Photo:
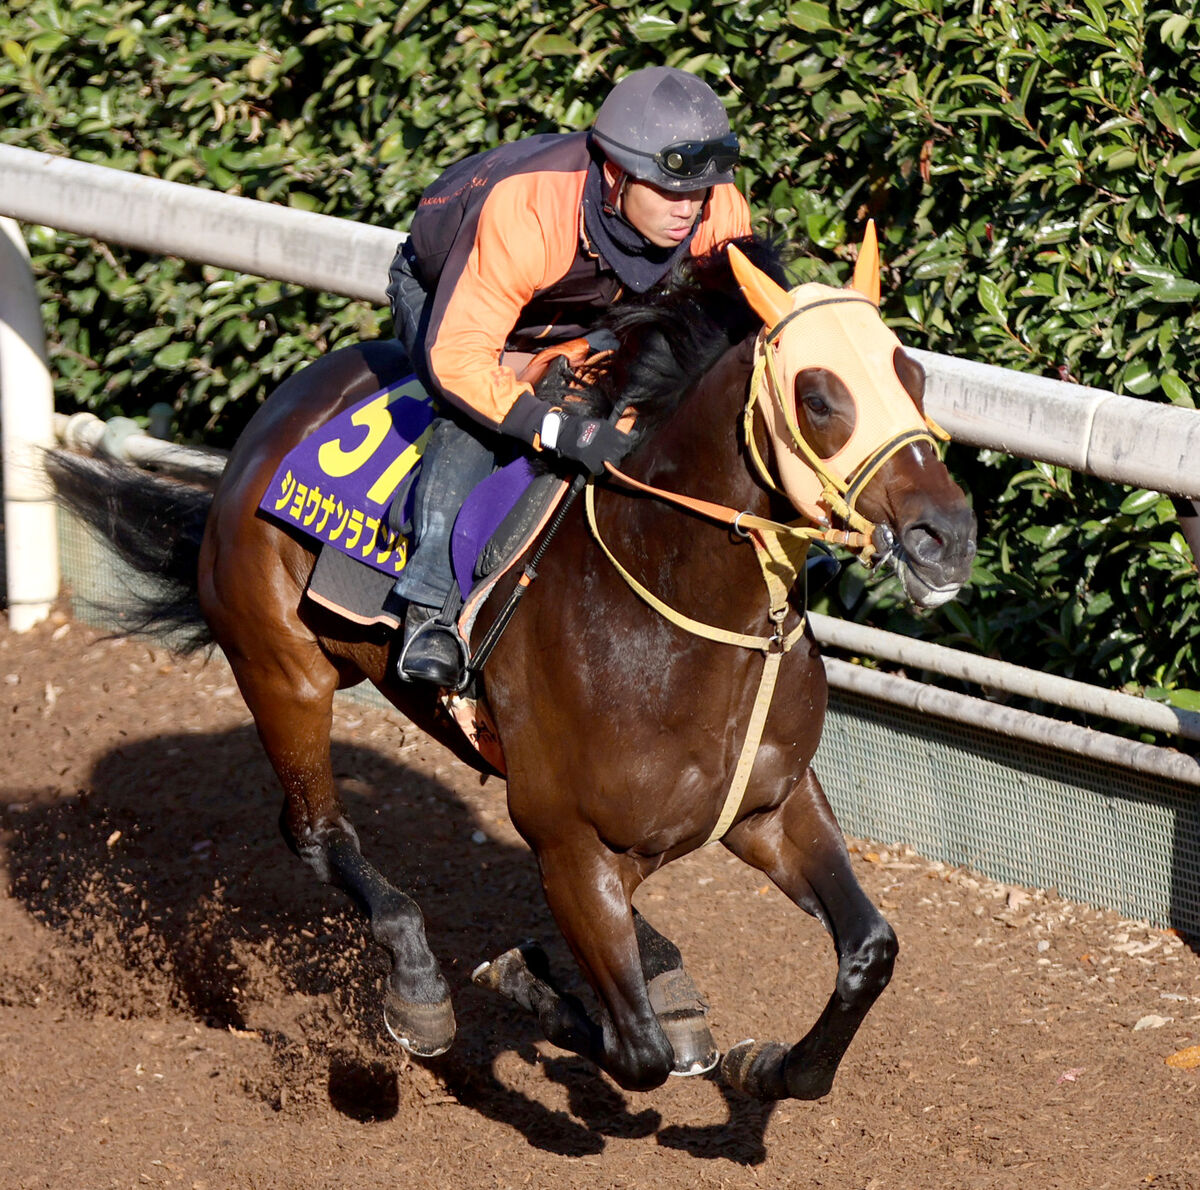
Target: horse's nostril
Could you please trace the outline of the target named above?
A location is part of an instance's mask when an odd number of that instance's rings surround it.
[[[918,524],[909,527],[903,535],[904,547],[909,556],[925,562],[934,561],[941,557],[945,550],[945,541],[942,535],[930,526]]]

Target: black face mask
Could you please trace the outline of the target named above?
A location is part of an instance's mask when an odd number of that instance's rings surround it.
[[[650,243],[607,199],[602,165],[595,159],[589,164],[583,199],[584,227],[592,247],[615,273],[624,286],[637,293],[644,293],[660,282],[679,258],[689,250],[695,226],[683,241],[669,248],[661,248]]]

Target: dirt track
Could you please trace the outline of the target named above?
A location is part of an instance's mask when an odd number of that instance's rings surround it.
[[[277,836],[278,793],[224,662],[181,661],[141,644],[112,642],[64,617],[22,637],[0,630],[0,740],[0,1080],[0,1188],[22,1187],[524,1187],[819,1187],[834,1190],[1200,1188],[1199,1070],[1168,1067],[1166,1057],[1200,1042],[1200,957],[1180,938],[1033,890],[1005,888],[881,844],[855,844],[859,877],[901,935],[897,975],[854,1044],[831,1095],[817,1103],[755,1104],[707,1080],[676,1080],[646,1095],[623,1093],[580,1061],[538,1041],[532,1022],[469,984],[471,968],[523,938],[555,939],[530,857],[505,819],[501,784],[481,781],[394,715],[344,702],[337,711],[335,766],[365,847],[385,872],[415,891],[455,995],[460,1037],[448,1055],[424,1066],[408,1062],[381,1032],[377,994],[383,967],[340,895],[316,886]],[[639,892],[639,907],[680,945],[709,1002],[716,1037],[725,1047],[746,1036],[797,1040],[821,1008],[833,982],[832,948],[818,927],[720,849],[710,849],[662,871]]]

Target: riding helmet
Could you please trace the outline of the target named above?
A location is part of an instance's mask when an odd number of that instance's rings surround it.
[[[627,75],[614,86],[597,114],[592,131],[593,142],[606,157],[636,179],[647,181],[667,191],[690,191],[732,181],[740,149],[722,102],[709,86],[694,75],[673,67],[655,66]]]

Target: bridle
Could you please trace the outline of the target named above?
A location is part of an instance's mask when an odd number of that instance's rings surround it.
[[[890,548],[891,530],[867,519],[856,507],[862,492],[888,460],[909,445],[926,442],[936,450],[936,437],[947,438],[946,433],[926,416],[908,394],[891,413],[891,425],[881,441],[862,450],[861,457],[841,458],[841,450],[826,458],[818,453],[801,432],[792,393],[780,377],[777,348],[784,333],[806,315],[827,307],[852,304],[865,305],[876,314],[875,302],[852,291],[830,291],[800,304],[759,336],[755,349],[755,362],[743,418],[744,438],[749,455],[760,480],[770,490],[795,502],[795,497],[768,468],[758,448],[754,425],[769,405],[777,454],[780,444],[798,455],[817,480],[816,497],[798,502],[815,526],[814,538],[841,543],[838,532],[829,526],[834,516],[856,534],[852,542],[846,542],[865,565],[878,566]],[[779,431],[780,421],[786,430],[786,439]]]
[[[764,665],[739,758],[720,814],[705,843],[719,841],[737,817],[764,730],[782,657],[804,636],[807,608],[801,607],[798,623],[788,632],[783,631],[793,590],[804,569],[809,542],[817,540],[851,549],[867,565],[879,565],[892,550],[894,541],[889,527],[873,523],[856,509],[858,497],[887,461],[909,445],[925,441],[934,447],[937,427],[922,416],[906,392],[910,416],[895,415],[898,424],[883,442],[868,449],[862,458],[849,461],[819,456],[802,434],[788,393],[780,377],[776,350],[785,331],[805,315],[821,307],[850,303],[876,304],[859,294],[820,287],[824,295],[789,312],[760,334],[742,418],[745,443],[757,473],[768,489],[797,503],[783,482],[771,473],[757,448],[755,418],[769,412],[785,424],[787,439],[767,428],[779,455],[781,447],[794,450],[819,483],[820,502],[830,515],[806,507],[807,521],[785,523],[646,484],[607,464],[608,476],[619,485],[641,492],[726,526],[753,545],[768,595],[768,617],[773,629],[769,636],[737,633],[687,617],[671,607],[642,584],[621,564],[600,534],[595,513],[595,482],[589,481],[585,489],[585,511],[589,529],[607,559],[630,588],[653,609],[681,629],[706,639],[764,652]],[[833,528],[832,515],[845,522],[846,529]]]
[[[787,444],[795,450],[820,483],[820,502],[848,528],[835,528],[819,508],[809,511],[809,522],[784,523],[637,481],[609,463],[607,472],[618,484],[650,495],[724,525],[751,542],[769,537],[794,544],[783,551],[801,559],[813,540],[852,550],[865,565],[878,565],[882,561],[879,537],[890,538],[890,531],[867,519],[855,506],[862,492],[886,462],[906,446],[924,441],[936,447],[935,435],[945,438],[945,432],[920,413],[910,398],[906,398],[914,414],[922,423],[899,427],[857,461],[839,469],[817,453],[802,433],[779,375],[776,352],[771,348],[801,316],[820,307],[851,303],[865,304],[875,311],[874,302],[850,291],[828,291],[833,296],[823,296],[797,308],[759,336],[742,421],[745,444],[757,474],[769,490],[789,500],[791,496],[768,467],[756,443],[755,422],[768,402],[787,428]],[[590,526],[599,541],[594,522],[594,495],[589,484],[587,499]]]

